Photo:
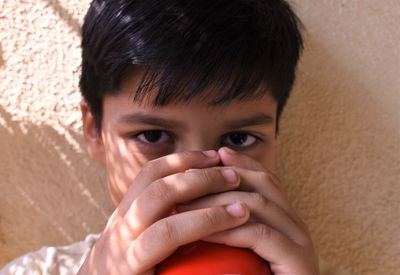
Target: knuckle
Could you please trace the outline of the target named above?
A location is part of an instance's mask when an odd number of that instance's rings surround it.
[[[164,200],[170,196],[171,192],[171,188],[162,180],[156,180],[151,186],[151,188],[149,188],[148,195],[149,199],[152,200]]]
[[[152,264],[152,255],[157,254],[160,248],[160,243],[164,247],[169,247],[175,245],[179,240],[179,231],[172,221],[167,220],[169,219],[164,219],[157,222],[152,225],[146,230],[137,238],[133,241],[129,247],[129,252],[127,256],[130,267],[134,274],[138,274],[149,268]]]
[[[259,193],[253,192],[254,193],[250,193],[250,198],[252,202],[256,205],[262,205],[264,206],[269,204],[269,202],[264,196]]]
[[[199,169],[199,170],[195,172],[199,175],[197,175],[202,183],[206,185],[210,185],[213,182],[212,177],[210,173],[210,170],[203,169]]]
[[[119,270],[118,274],[146,274],[144,270],[148,270],[153,264],[153,259],[149,255],[149,251],[154,251],[159,248],[159,244],[158,239],[141,236],[129,244],[125,251],[126,262],[127,264],[126,270]],[[106,274],[117,274],[112,272]]]
[[[144,255],[142,252],[146,247],[146,243],[141,239],[140,238],[136,240],[135,239],[134,246],[130,248],[129,254],[131,263],[130,263],[132,271],[136,273],[139,272],[139,267],[140,263],[144,262]]]
[[[202,214],[202,218],[203,220],[208,226],[213,227],[217,226],[217,225],[221,224],[222,218],[217,215],[216,211],[212,211],[214,210],[210,208],[209,209],[205,209],[204,213]]]
[[[178,240],[179,242],[179,230],[174,226],[172,222],[171,222],[167,219],[160,221],[156,228],[157,232],[156,231],[156,236],[160,236],[162,243],[177,243]]]
[[[254,235],[256,239],[256,243],[263,243],[263,240],[268,239],[270,239],[273,233],[272,229],[263,224],[256,224],[254,230]]]

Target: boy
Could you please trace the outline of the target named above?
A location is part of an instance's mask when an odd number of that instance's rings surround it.
[[[299,21],[286,2],[282,0],[94,0],[85,18],[82,36],[82,73],[80,83],[83,100],[81,106],[84,133],[90,156],[107,170],[109,193],[116,208],[99,237],[89,236],[86,241],[62,248],[46,248],[21,258],[5,267],[1,274],[31,274],[36,271],[41,274],[154,274],[155,266],[182,245],[201,240],[251,249],[270,264],[274,274],[319,274],[318,263],[306,225],[302,222],[279,188],[279,180],[275,175],[275,146],[279,120],[294,81],[296,67],[302,47],[302,39],[299,29]]]

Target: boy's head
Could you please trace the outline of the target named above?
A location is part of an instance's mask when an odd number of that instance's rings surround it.
[[[83,97],[84,129],[92,156],[107,167],[113,200],[117,204],[127,187],[116,187],[117,180],[127,183],[132,180],[143,163],[154,158],[181,150],[196,150],[217,149],[221,146],[230,146],[244,151],[269,167],[273,168],[274,153],[273,146],[280,116],[294,82],[296,67],[302,47],[302,39],[299,29],[299,21],[286,2],[280,0],[94,0],[85,18],[82,36],[82,72],[80,84]],[[234,142],[244,146],[236,146]]]
[[[132,90],[133,100],[138,102],[146,95],[152,92],[153,98],[152,104],[159,106],[178,101],[188,102],[195,98],[203,97],[209,103],[218,105],[235,100],[255,98],[269,92],[277,102],[277,123],[289,95],[295,76],[295,70],[302,44],[297,18],[285,1],[280,0],[101,0],[94,0],[90,7],[83,26],[81,91],[100,128],[103,110],[103,96],[119,93],[122,82],[133,75],[145,72],[139,86]],[[212,95],[208,93],[212,89]]]

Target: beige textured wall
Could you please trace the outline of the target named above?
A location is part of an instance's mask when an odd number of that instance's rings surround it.
[[[295,7],[306,26],[306,49],[299,70],[298,82],[283,118],[280,140],[279,173],[292,200],[310,226],[318,250],[321,256],[331,262],[339,264],[355,274],[397,274],[400,267],[400,76],[400,16],[400,2],[396,0],[375,1],[371,0],[294,0]],[[81,138],[78,105],[80,98],[77,85],[79,74],[79,26],[89,1],[67,0],[0,0],[0,266],[17,255],[45,244],[58,245],[81,239],[89,232],[101,230],[112,208],[105,192],[104,176],[101,170],[88,160]]]

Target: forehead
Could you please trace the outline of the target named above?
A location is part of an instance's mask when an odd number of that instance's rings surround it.
[[[213,105],[199,98],[194,98],[187,102],[174,102],[161,106],[156,106],[152,103],[151,96],[140,102],[134,101],[132,95],[132,87],[129,85],[125,85],[121,92],[115,95],[105,97],[103,103],[104,103],[103,110],[104,120],[108,120],[109,123],[114,124],[136,121],[145,121],[148,117],[174,121],[179,121],[184,124],[218,125],[222,126],[228,124],[233,125],[238,124],[240,120],[256,120],[271,121],[267,124],[274,125],[276,120],[277,103],[269,93],[261,97],[255,99],[241,100],[232,100],[220,105]]]

